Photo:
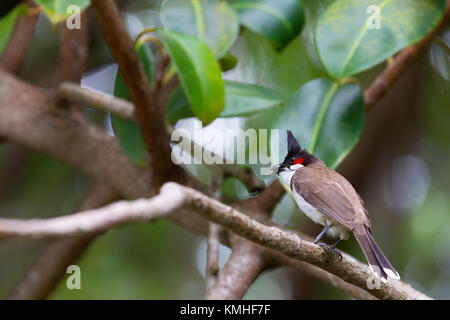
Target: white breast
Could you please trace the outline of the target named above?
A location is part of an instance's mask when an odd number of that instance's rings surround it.
[[[325,225],[325,218],[323,214],[322,214],[305,200],[304,200],[302,196],[293,190],[294,198],[299,208],[312,220],[316,223],[323,225]],[[280,176],[290,187],[292,178],[296,171],[297,170],[285,170],[282,172],[280,172]],[[294,169],[298,169],[304,166],[301,165],[295,165],[299,168],[292,168]]]
[[[310,204],[298,193],[294,190],[292,190],[293,195],[296,202],[299,208],[313,221],[324,226],[328,224],[326,222],[327,218]]]

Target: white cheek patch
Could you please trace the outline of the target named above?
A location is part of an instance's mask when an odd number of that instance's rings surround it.
[[[288,168],[291,170],[295,171],[303,167],[305,167],[301,164],[295,164],[297,165],[292,165]]]

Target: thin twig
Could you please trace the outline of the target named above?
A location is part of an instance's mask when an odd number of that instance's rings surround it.
[[[99,234],[89,234],[73,238],[58,240],[51,243],[44,249],[17,282],[7,297],[7,299],[20,300],[39,300],[47,298],[54,289],[66,272],[68,266],[75,263]],[[98,184],[90,191],[77,208],[75,212],[88,210],[104,206],[120,198],[110,187],[101,184]]]
[[[80,88],[80,86],[70,82],[65,82],[60,85],[58,94],[61,98],[87,106],[122,117],[126,119],[135,120],[135,113],[133,104],[125,100],[101,94],[85,88]]]
[[[152,182],[156,190],[166,181],[182,181],[184,177],[184,172],[171,161],[171,151],[169,142],[169,138],[164,120],[164,110],[156,103],[155,94],[151,89],[142,65],[136,52],[132,41],[129,36],[116,4],[114,0],[93,0],[91,3],[108,45],[119,66],[120,71],[128,90],[131,100],[135,106],[136,118],[141,128],[143,138],[146,143],[150,159],[150,167],[154,176]]]
[[[79,213],[67,216],[48,219],[35,219],[25,220],[0,218],[0,239],[11,238],[65,238],[95,233],[103,232],[112,228],[133,222],[148,222],[160,218],[169,214],[174,210],[180,208],[184,201],[184,193],[169,194],[167,193],[150,199],[141,199],[129,202],[127,201],[120,201],[108,206]]]
[[[101,111],[108,112],[113,114],[133,121],[135,118],[134,105],[128,101],[114,97],[108,96],[91,90],[86,88],[81,88],[77,85],[69,82],[65,82],[60,85],[59,90],[59,97],[97,109]],[[223,170],[225,174],[225,177],[234,177],[241,181],[249,188],[250,192],[259,192],[265,188],[264,182],[257,178],[249,168],[231,165],[213,165],[212,167],[220,166]],[[190,142],[196,147],[203,148],[192,141]],[[188,137],[182,137],[184,138],[189,139]]]

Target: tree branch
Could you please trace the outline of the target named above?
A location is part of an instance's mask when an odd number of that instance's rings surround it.
[[[88,247],[98,234],[88,234],[77,237],[59,240],[49,244],[21,277],[7,297],[7,299],[18,300],[38,300],[47,298],[65,274],[68,266],[75,263],[82,254],[86,251]],[[88,210],[100,207],[112,202],[119,200],[119,196],[110,188],[102,184],[98,184],[90,191],[77,208],[75,212]]]
[[[184,199],[184,195],[181,193],[170,194],[166,193],[154,197],[150,199],[141,199],[129,202],[127,201],[120,201],[110,205],[97,209],[90,210],[67,216],[48,219],[35,219],[25,220],[0,218],[0,239],[11,238],[64,238],[103,232],[111,228],[134,222],[148,222],[166,216],[183,205]]]
[[[129,120],[135,120],[135,113],[133,104],[125,100],[97,93],[89,89],[83,88],[76,84],[69,82],[65,82],[60,85],[58,93],[60,97],[66,100],[97,109],[101,111],[110,113]]]
[[[223,230],[222,227],[213,223],[209,223],[209,231],[207,241],[207,257],[206,270],[207,286],[208,290],[215,284],[217,276],[219,272],[219,261],[220,251],[219,253],[220,245],[220,235]]]
[[[211,300],[233,300],[242,299],[249,287],[258,277],[261,273],[269,267],[269,261],[267,253],[262,247],[258,246],[253,243],[239,237],[234,236],[235,240],[239,242],[231,245],[232,249],[231,255],[225,266],[218,276],[213,286],[210,287],[206,295],[206,299]]]
[[[48,155],[93,177],[99,181],[107,184],[124,197],[137,198],[151,195],[155,192],[150,183],[151,175],[149,171],[141,169],[131,163],[124,153],[114,137],[109,136],[106,131],[93,125],[81,118],[75,118],[63,109],[54,107],[55,99],[45,91],[38,89],[19,80],[10,74],[0,70],[0,136]]]
[[[385,70],[379,75],[368,89],[364,93],[366,111],[370,111],[375,106],[377,102],[383,98],[403,73],[414,63],[442,29],[446,26],[450,16],[450,0],[447,0],[446,10],[442,19],[438,25],[429,35],[419,42],[404,49],[395,57],[393,63],[389,64]]]
[[[60,81],[69,81],[77,83],[79,84],[86,69],[86,65],[89,54],[88,37],[88,24],[86,11],[83,11],[80,16],[81,24],[79,29],[69,29],[67,26],[65,21],[60,24],[61,32],[60,59]]]
[[[305,273],[308,275],[320,280],[327,284],[340,290],[346,293],[350,296],[362,300],[378,300],[377,298],[363,289],[354,285],[343,280],[337,276],[326,271],[312,264],[297,260],[289,258],[288,256],[284,255],[277,251],[270,250],[270,255],[278,266],[285,266],[293,268]],[[308,241],[312,241],[312,238],[307,238],[304,234],[304,236]]]
[[[121,17],[118,8],[113,0],[93,0],[92,5],[106,40],[112,53],[119,65],[119,68],[129,92],[131,100],[135,104],[136,117],[142,130],[142,135],[147,146],[151,163],[150,167],[153,173],[153,178],[152,182],[156,190],[166,181],[181,181],[184,174],[180,168],[174,165],[171,159],[171,150],[169,142],[169,138],[164,120],[164,110],[155,103],[155,95],[150,86],[141,63]]]
[[[133,104],[125,100],[109,96],[84,88],[82,88],[78,85],[69,82],[65,82],[60,85],[58,93],[61,98],[88,106],[104,112],[109,112],[113,114],[135,122],[135,109]],[[263,190],[265,186],[264,182],[257,178],[249,168],[230,165],[214,165],[214,167],[220,166],[224,171],[226,177],[234,177],[241,181],[249,188],[250,192],[257,192]],[[271,190],[274,191],[273,195],[277,194],[276,190]]]
[[[34,34],[35,27],[38,19],[38,15],[26,15],[19,18],[12,35],[6,47],[0,55],[0,69],[14,74],[19,72],[22,66],[28,52],[28,49],[31,44]],[[33,1],[27,0],[26,3],[29,7],[35,8],[36,6]]]
[[[5,73],[0,72],[0,125],[0,135],[12,141],[23,144],[33,149],[47,154],[94,177],[99,181],[105,182],[125,197],[136,198],[153,194],[147,180],[141,177],[148,175],[148,171],[138,169],[132,165],[123,153],[114,138],[110,137],[104,131],[89,124],[81,119],[73,119],[61,110],[51,108],[51,97],[44,92],[26,84]],[[195,233],[205,236],[207,232],[207,224],[204,220],[188,214],[185,210],[170,215],[172,220]],[[264,192],[270,200],[272,186]],[[283,191],[281,188],[277,187],[278,191]]]
[[[378,287],[371,289],[367,286],[368,279],[373,279],[373,275],[366,266],[344,252],[341,262],[338,257],[325,255],[321,247],[306,240],[302,240],[291,232],[284,231],[274,225],[270,226],[252,219],[240,212],[214,199],[208,197],[193,189],[173,183],[168,183],[163,186],[160,194],[149,200],[142,199],[131,202],[118,202],[109,206],[65,217],[61,217],[44,220],[32,220],[0,219],[0,238],[20,237],[25,238],[40,238],[65,237],[101,231],[127,223],[149,221],[169,215],[173,211],[183,208],[189,208],[195,211],[205,218],[227,228],[236,234],[265,247],[278,251],[285,255],[295,259],[313,264],[337,276],[342,279],[367,291],[376,297],[382,299],[427,299],[428,297],[400,281],[395,281],[384,283],[380,282]]]
[[[388,84],[386,85],[381,85],[377,84],[377,80],[375,81],[373,86],[366,91],[365,96],[366,100],[366,104],[368,107],[368,109],[371,109],[374,104],[385,94],[389,86],[393,86],[392,85],[396,80],[399,75],[400,74],[396,75],[397,71],[403,69],[401,68],[397,69],[393,69],[393,70],[397,70],[396,72],[392,71],[392,74],[396,76],[389,78],[391,77],[387,76],[384,78],[389,80],[385,82]],[[187,219],[179,219],[176,216],[175,220],[178,219],[178,223],[180,223],[189,228],[192,230],[195,229],[203,234],[204,234],[204,223],[203,226],[199,227],[190,221],[187,221]],[[145,192],[141,190],[139,192],[138,189],[140,188],[134,188],[134,191],[128,190],[127,193],[131,195],[132,194],[134,198],[138,192],[143,193],[148,193],[148,188]],[[378,86],[379,88],[373,92],[377,94],[372,95],[374,96],[372,97],[376,97],[371,100],[370,99],[371,94],[370,93],[370,89],[374,89]],[[112,184],[118,189],[122,189],[123,185],[119,187],[119,183],[116,182]],[[63,160],[65,163],[69,162],[70,165],[74,165],[74,162],[68,161],[66,156]],[[1,125],[1,121],[2,117],[0,115],[0,132],[2,130]],[[15,140],[7,136],[4,136],[7,138],[13,141]],[[88,170],[87,174],[88,173],[92,174],[94,172]],[[448,19],[448,8],[447,10],[446,16]],[[400,62],[403,61],[408,61],[408,59],[404,59],[406,60],[400,60]],[[402,51],[397,58],[401,57]],[[0,86],[0,91],[3,84],[3,82]],[[93,175],[99,177],[98,173],[96,174]],[[49,151],[45,150],[43,152],[47,153]],[[404,290],[409,290],[407,286]],[[377,91],[378,89],[381,94],[377,93]],[[42,152],[43,147],[40,147],[40,148]],[[0,96],[0,100],[2,100],[1,94]],[[328,274],[324,271],[323,270],[324,274]],[[4,135],[1,132],[0,133],[0,135]],[[79,164],[77,162],[76,168]],[[188,226],[189,222],[192,224]],[[411,61],[407,62],[411,64]],[[389,66],[386,71],[387,72],[389,68]],[[379,83],[383,84],[383,81]],[[61,157],[57,158],[61,160]],[[289,259],[290,262],[293,259]],[[316,270],[321,270],[322,272],[321,268]],[[57,145],[55,149],[58,147]],[[95,163],[93,166],[95,167]],[[407,50],[408,48],[404,49]],[[42,138],[43,136],[39,137]],[[40,139],[37,140],[40,141]],[[401,284],[400,287],[402,287]],[[396,63],[395,61],[394,64]],[[1,73],[0,76],[1,78]],[[1,109],[0,112],[1,114]],[[62,144],[57,144],[60,145]]]

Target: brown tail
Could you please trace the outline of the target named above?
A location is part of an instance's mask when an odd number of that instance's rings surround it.
[[[360,245],[372,271],[377,275],[384,281],[389,277],[396,279],[400,279],[399,273],[398,273],[385,256],[375,241],[371,232],[369,228],[361,225],[357,225],[353,231],[357,240]]]

